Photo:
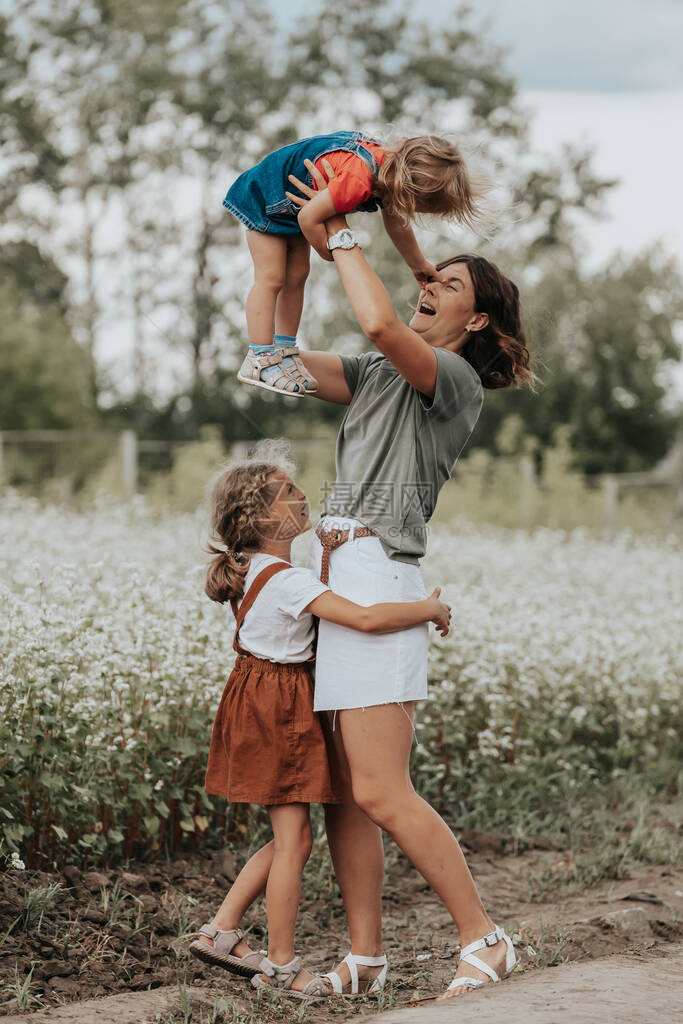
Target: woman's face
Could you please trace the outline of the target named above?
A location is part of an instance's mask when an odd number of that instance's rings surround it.
[[[261,529],[265,537],[276,540],[291,540],[312,527],[305,494],[285,472],[278,472],[269,477],[268,484],[276,494],[270,506],[267,518],[261,521]]]
[[[466,339],[468,330],[478,330],[484,327],[488,321],[488,314],[474,313],[475,297],[473,283],[466,263],[453,263],[441,270],[442,280],[427,283],[420,291],[417,307],[408,325],[433,347],[444,347],[452,342],[462,345]]]

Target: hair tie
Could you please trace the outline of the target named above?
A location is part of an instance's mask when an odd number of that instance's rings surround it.
[[[242,561],[243,553],[237,549],[226,546],[224,553],[225,556],[233,559],[238,562]]]

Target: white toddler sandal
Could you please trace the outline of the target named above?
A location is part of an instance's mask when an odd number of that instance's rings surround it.
[[[493,968],[480,958],[475,955],[476,951],[497,945],[503,939],[506,944],[506,952],[505,973],[503,977],[507,976],[516,963],[517,959],[512,941],[503,928],[496,926],[494,930],[483,937],[467,945],[461,952],[460,961],[476,968],[490,978],[493,983],[497,983],[502,979]],[[458,989],[477,988],[487,984],[480,979],[467,976],[460,976],[453,979],[447,990],[449,992]]]

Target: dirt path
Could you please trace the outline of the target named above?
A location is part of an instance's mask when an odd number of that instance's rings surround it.
[[[641,1024],[673,1022],[683,1016],[683,946],[677,945],[641,953],[619,954],[590,962],[525,973],[467,998],[458,998],[446,1003],[431,1003],[364,1016],[358,1021],[376,1024],[480,1024],[483,1019],[503,1021],[507,1024],[565,1024]],[[83,1002],[34,1014],[5,1018],[6,1024],[112,1024],[142,1024],[167,1013],[170,1021],[181,1008],[178,987],[166,987],[155,991],[132,993]],[[222,1007],[206,989],[190,988],[186,992],[195,1012]],[[219,1018],[228,1024],[234,1015],[229,1010]]]
[[[145,1020],[153,1021],[156,1015],[172,1014],[181,1008],[178,986],[169,986],[151,991],[126,993],[99,999],[87,1000],[30,1014],[18,1015],[3,1018],[3,1024],[68,1024],[124,1024],[142,1024]]]
[[[615,955],[588,963],[574,964],[524,974],[478,993],[470,998],[455,998],[447,1003],[424,1004],[418,1007],[397,1010],[361,1019],[376,1024],[478,1024],[484,1021],[499,1021],[505,1024],[603,1024],[667,1024],[683,1018],[683,945],[641,954]]]

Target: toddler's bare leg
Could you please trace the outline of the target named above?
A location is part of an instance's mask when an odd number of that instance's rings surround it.
[[[278,297],[285,283],[287,258],[287,249],[285,237],[247,230],[247,241],[254,265],[255,278],[246,303],[247,328],[250,340],[254,344],[268,346],[272,345],[275,328],[275,311]]]
[[[310,269],[310,245],[303,236],[296,235],[286,237],[286,267],[284,284],[278,295],[275,310],[275,334],[296,337],[301,317],[303,306],[305,285]]]

